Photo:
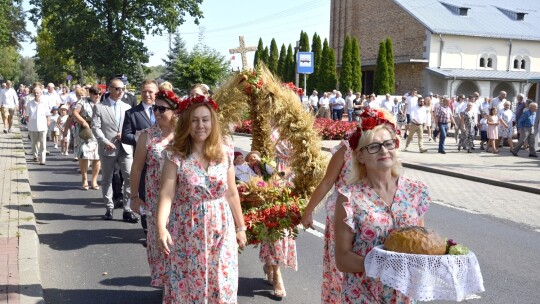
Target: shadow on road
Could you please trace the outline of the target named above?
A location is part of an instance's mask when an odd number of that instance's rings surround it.
[[[113,290],[81,289],[44,289],[44,295],[47,300],[47,303],[54,303],[93,304],[146,304],[157,304],[162,303],[162,291],[157,289],[150,291],[138,291],[118,289]],[[136,280],[139,277],[135,277]]]
[[[128,244],[139,243],[143,240],[142,232],[137,229],[96,229],[94,230],[67,230],[62,233],[44,234],[40,234],[39,238],[41,243],[48,246],[52,249],[61,251],[76,250],[93,245],[113,245],[125,243]],[[131,225],[141,225],[139,224],[128,224]],[[98,218],[102,221],[101,217]]]

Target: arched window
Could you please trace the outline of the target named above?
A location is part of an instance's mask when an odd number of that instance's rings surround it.
[[[516,69],[519,69],[519,60],[515,59],[514,62],[513,66],[515,70]]]
[[[485,67],[485,59],[484,58],[480,58],[480,67]]]
[[[492,64],[493,66],[492,62],[492,58],[488,58],[487,61],[487,66],[488,68],[492,68]]]
[[[526,64],[525,60],[521,60],[521,69],[526,69]]]

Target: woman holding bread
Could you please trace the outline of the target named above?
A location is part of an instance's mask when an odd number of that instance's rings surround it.
[[[365,276],[364,258],[374,246],[382,245],[391,230],[400,227],[425,225],[423,217],[428,208],[430,201],[428,190],[424,183],[407,179],[399,175],[401,167],[397,153],[399,142],[393,116],[385,110],[365,110],[362,116],[361,125],[353,136],[358,139],[351,144],[352,154],[352,167],[347,180],[347,191],[341,191],[336,203],[335,214],[335,257],[337,268],[344,273],[344,281],[341,296],[342,303],[414,303],[414,301],[392,288],[375,279]]]

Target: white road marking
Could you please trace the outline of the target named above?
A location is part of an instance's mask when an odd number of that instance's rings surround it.
[[[324,238],[324,233],[322,233],[315,229],[311,229],[311,228],[309,229],[305,229],[304,231],[312,234],[317,237],[325,239]],[[323,230],[324,232],[325,228],[325,225],[319,222],[315,221],[313,221],[313,225]],[[304,228],[303,225],[302,228]]]
[[[433,203],[444,206],[450,208],[458,210],[469,213],[474,214],[481,214],[481,213],[477,211],[471,210],[461,207],[456,206],[446,203],[438,201],[432,201],[432,203]]]

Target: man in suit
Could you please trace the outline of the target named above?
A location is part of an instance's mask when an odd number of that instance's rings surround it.
[[[104,220],[112,220],[114,206],[111,186],[114,167],[118,164],[122,172],[124,179],[123,184],[124,198],[128,198],[131,194],[129,180],[129,176],[133,158],[133,146],[121,143],[122,132],[121,132],[126,110],[130,110],[130,106],[121,101],[122,94],[125,87],[121,79],[113,79],[109,85],[109,89],[110,95],[102,103],[98,103],[94,110],[92,122],[92,130],[99,144],[98,150],[102,166],[102,189],[103,199],[106,205],[106,212],[104,216]],[[123,220],[127,222],[134,223],[138,222],[138,219],[129,206],[129,200],[123,200]]]
[[[156,95],[158,92],[158,83],[154,80],[145,80],[141,86],[141,94],[142,100],[139,104],[126,111],[122,131],[122,143],[133,146],[134,152],[136,145],[135,132],[148,128],[155,123],[155,118],[152,107],[154,104]],[[138,194],[132,193],[131,199],[139,197],[145,202],[145,185],[146,165],[141,174],[138,192]],[[146,234],[147,230],[146,216],[142,210],[141,215],[141,224],[145,234]],[[134,210],[138,212],[140,210]]]

